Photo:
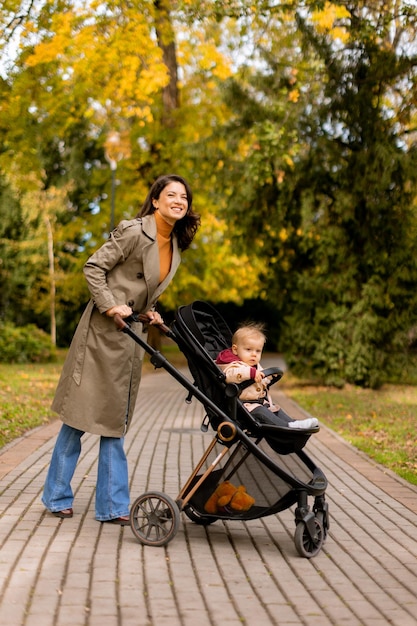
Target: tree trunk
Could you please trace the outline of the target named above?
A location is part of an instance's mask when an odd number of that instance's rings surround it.
[[[178,73],[175,38],[174,30],[172,26],[169,10],[169,2],[166,0],[155,0],[154,4],[156,12],[155,19],[155,27],[158,43],[163,53],[163,59],[169,74],[169,83],[164,87],[162,95],[163,105],[163,120],[166,125],[173,125],[172,112],[176,110],[179,106]]]
[[[54,260],[53,237],[52,229],[50,219],[46,216],[45,221],[47,233],[48,247],[49,270],[50,280],[50,329],[51,341],[54,346],[56,346],[56,325],[55,302],[56,287],[55,282]]]

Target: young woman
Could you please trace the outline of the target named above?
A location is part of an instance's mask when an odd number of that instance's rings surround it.
[[[48,511],[61,518],[73,517],[73,496],[71,482],[81,450],[81,438],[85,431],[100,436],[100,443],[96,491],[96,520],[124,525],[129,524],[129,495],[127,462],[124,450],[124,437],[129,427],[140,383],[143,350],[128,336],[117,331],[113,318],[116,313],[125,318],[136,312],[146,314],[150,324],[159,324],[164,321],[155,309],[156,301],[172,280],[180,262],[180,253],[189,247],[200,224],[200,218],[192,209],[192,191],[182,176],[166,175],[158,178],[152,186],[136,219],[123,221],[112,232],[108,241],[91,256],[85,265],[84,271],[91,297],[75,332],[56,392],[52,407],[59,415],[63,423],[56,442],[46,479],[42,500]],[[143,332],[142,323],[132,323],[132,328],[138,333]]]

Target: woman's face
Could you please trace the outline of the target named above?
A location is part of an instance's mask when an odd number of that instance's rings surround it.
[[[166,185],[163,190],[162,190],[158,199],[153,199],[152,202],[155,209],[159,211],[164,220],[171,225],[174,225],[177,221],[181,219],[186,215],[188,208],[188,200],[185,186],[179,182],[175,181]]]

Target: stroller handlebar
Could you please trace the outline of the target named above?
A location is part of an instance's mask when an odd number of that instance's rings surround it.
[[[262,371],[266,378],[267,377],[273,377],[279,380],[281,379],[284,373],[282,369],[279,367],[268,367],[270,368],[266,368]]]
[[[284,373],[281,368],[277,367],[271,367],[263,370],[264,375],[271,378],[270,382],[267,384],[268,389],[273,385],[279,381],[280,381]]]
[[[113,318],[115,325],[119,328],[117,329],[122,330],[128,326],[128,325],[125,321],[119,314],[115,314]]]
[[[144,314],[133,313],[132,315],[126,318],[122,318],[119,314],[115,314],[113,319],[118,329],[122,331],[129,326],[129,322],[140,322],[143,324],[149,324],[150,321],[148,317]],[[171,332],[168,326],[163,323],[161,324],[153,324],[156,326],[165,334],[169,334]]]

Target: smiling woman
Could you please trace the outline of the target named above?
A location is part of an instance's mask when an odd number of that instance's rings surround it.
[[[191,189],[182,177],[170,174],[158,178],[152,186],[138,216],[132,220],[124,220],[111,232],[108,240],[88,260],[84,267],[84,271],[91,297],[75,333],[63,369],[52,406],[63,422],[53,453],[45,484],[42,500],[47,509],[60,518],[73,517],[73,496],[71,482],[81,449],[81,439],[85,431],[100,436],[96,498],[96,520],[103,522],[111,522],[123,525],[129,523],[129,493],[127,463],[123,447],[124,437],[130,425],[141,378],[143,350],[128,337],[118,332],[112,318],[117,314],[125,319],[134,312],[143,314],[149,321],[145,328],[142,322],[131,322],[135,332],[146,334],[148,325],[162,324],[163,320],[155,308],[159,297],[170,283],[180,263],[180,252],[189,247],[199,226],[200,218],[193,210]]]
[[[152,204],[155,210],[154,214],[157,225],[157,237],[160,256],[160,282],[162,282],[169,272],[172,260],[172,245],[171,236],[173,228],[177,221],[186,215],[188,208],[188,194],[184,183],[178,181],[174,181],[167,184],[162,190],[158,197],[152,198]]]
[[[158,208],[161,215],[161,207],[164,218],[168,217],[173,226],[173,231],[178,241],[178,246],[181,251],[186,251],[189,247],[199,226],[199,217],[195,215],[192,209],[192,203],[193,197],[191,189],[186,181],[181,177],[174,174],[169,174],[158,178],[153,185],[137,217],[142,218],[153,213],[155,216]],[[170,198],[168,198],[168,189],[169,187]]]
[[[187,213],[188,205],[188,195],[184,184],[175,181],[168,184],[161,192],[158,198],[153,198],[152,203],[155,208],[155,213],[158,212],[165,221],[172,226]]]

